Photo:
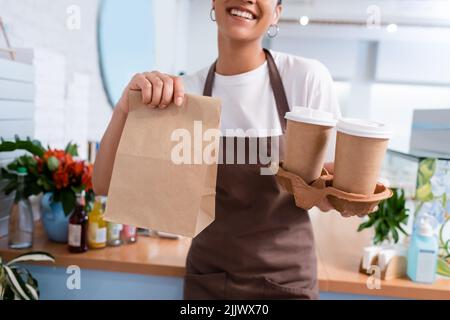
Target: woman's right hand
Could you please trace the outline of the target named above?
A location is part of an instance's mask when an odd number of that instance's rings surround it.
[[[182,105],[184,98],[184,87],[181,78],[165,74],[155,71],[151,72],[147,72],[136,74],[131,80],[125,89],[116,107],[127,115],[129,111],[128,94],[129,90],[138,90],[142,91],[143,103],[148,105],[153,108],[159,107],[160,108],[165,108],[173,102],[178,106]]]
[[[184,87],[181,79],[177,77],[164,74],[157,72],[146,72],[135,75],[131,80],[124,91],[116,107],[107,129],[102,139],[99,150],[97,154],[94,166],[93,182],[95,193],[99,195],[107,195],[109,190],[115,156],[126,121],[129,110],[128,95],[130,90],[138,90],[142,91],[142,95],[143,103],[152,107],[164,108],[173,102],[178,106],[182,105],[184,98]]]

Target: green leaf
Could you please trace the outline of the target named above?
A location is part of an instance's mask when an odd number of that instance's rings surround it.
[[[39,300],[39,292],[36,287],[34,287],[28,283],[25,284],[25,285],[28,291],[32,298],[32,300]]]
[[[10,152],[18,150],[24,150],[29,152],[34,155],[41,157],[42,157],[45,151],[45,150],[42,146],[38,141],[33,141],[28,138],[27,140],[20,140],[17,136],[15,141],[4,141],[2,140],[0,144],[0,152]]]
[[[359,225],[358,230],[356,231],[360,232],[365,229],[372,227],[374,223],[374,220],[370,220],[368,221],[363,223]]]
[[[17,271],[18,275],[26,279],[25,284],[25,285],[27,289],[27,293],[32,299],[37,300],[39,299],[40,292],[39,291],[38,282],[31,274],[27,269],[20,267],[13,267],[12,269],[13,271]]]
[[[6,181],[6,185],[4,186],[3,190],[7,195],[17,190],[18,186],[18,177],[16,173],[19,167],[25,167],[29,173],[25,178],[25,184],[23,193],[26,198],[32,195],[37,195],[43,191],[44,191],[41,185],[39,185],[39,176],[37,168],[37,162],[32,156],[26,155],[17,158],[6,166],[7,167],[0,170],[0,179]]]
[[[46,261],[55,262],[55,258],[50,254],[49,253],[36,251],[37,252],[31,252],[20,255],[15,258],[7,263],[6,265],[10,266],[11,265],[19,262],[30,261]]]
[[[442,259],[438,259],[437,266],[437,272],[438,274],[443,276],[450,277],[450,267],[448,263],[444,260]]]
[[[15,294],[10,285],[8,282],[6,282],[2,298],[4,300],[14,300]]]
[[[69,142],[65,149],[65,152],[75,157],[76,156],[78,156],[78,146],[77,144],[73,144],[70,142]]]
[[[419,167],[419,172],[423,175],[424,179],[428,181],[431,179],[435,172],[436,168],[436,159],[432,158],[428,158],[421,161]]]
[[[375,235],[374,240],[374,244],[376,244],[376,245],[382,242],[382,238],[380,234],[378,233],[376,234]]]
[[[5,265],[3,267],[6,272],[7,276],[8,282],[15,293],[17,293],[19,297],[25,300],[29,300],[31,299],[27,294],[28,289],[27,289],[23,280],[20,276],[9,267]]]
[[[37,185],[42,187],[44,190],[45,191],[50,191],[53,189],[54,183],[54,182],[50,180],[51,179],[46,176],[40,176],[37,181]]]
[[[74,192],[70,189],[65,189],[61,190],[61,200],[63,207],[65,215],[67,216],[72,212],[75,207],[76,201],[76,197]]]
[[[386,221],[382,221],[384,222],[380,224],[380,230],[384,238],[385,237],[388,235],[390,228]]]
[[[30,285],[34,283],[33,281],[29,281],[29,279],[31,275],[29,271],[24,268],[22,268],[14,266],[15,267],[11,267],[11,269],[14,273],[18,279],[22,280],[27,296],[30,297],[30,300],[37,300],[39,297],[38,290],[34,288]]]
[[[406,236],[408,236],[408,234],[403,228],[401,225],[398,225],[397,227],[400,231],[401,232]]]
[[[419,171],[417,178],[417,188],[419,188],[424,185],[424,184],[428,182],[427,181],[423,175]]]
[[[406,202],[404,190],[392,188],[393,196],[389,199],[382,201],[378,206],[378,210],[370,214],[369,215],[369,220],[358,227],[358,231],[368,228],[373,227],[375,231],[374,243],[377,244],[392,237],[393,241],[398,241],[399,236],[399,232],[406,233],[401,226],[406,224],[409,216],[408,211],[405,207]]]
[[[84,187],[82,186],[77,186],[79,187],[73,186],[72,185],[71,189],[75,194],[80,193],[84,190]]]
[[[429,201],[433,200],[434,196],[432,192],[432,187],[430,182],[424,183],[421,187],[417,188],[416,193],[416,198],[420,201],[426,202]]]
[[[391,232],[393,236],[394,242],[394,243],[398,243],[399,239],[399,235],[398,232],[395,227],[393,228],[391,228]]]

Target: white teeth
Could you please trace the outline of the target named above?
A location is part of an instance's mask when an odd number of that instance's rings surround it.
[[[232,9],[230,13],[235,16],[237,16],[242,17],[253,21],[254,17],[250,12],[238,10],[239,9]]]

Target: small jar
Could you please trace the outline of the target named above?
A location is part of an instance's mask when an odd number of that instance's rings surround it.
[[[123,225],[123,230],[122,228],[121,236],[123,243],[129,243],[127,244],[134,243],[137,241],[137,228],[133,226],[127,225]]]
[[[119,246],[122,244],[121,235],[122,228],[123,228],[122,224],[112,223],[114,222],[108,222],[107,225],[107,245],[110,246]]]

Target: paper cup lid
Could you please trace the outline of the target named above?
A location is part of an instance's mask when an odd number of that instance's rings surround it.
[[[390,139],[392,135],[392,131],[387,125],[377,122],[367,120],[359,119],[343,118],[338,121],[337,128],[338,131],[344,133],[355,136],[383,139]]]
[[[336,125],[336,121],[334,118],[332,113],[327,112],[313,109],[304,107],[293,107],[292,111],[286,113],[285,118],[292,121],[300,122],[317,125],[326,126],[330,126],[334,127]]]

